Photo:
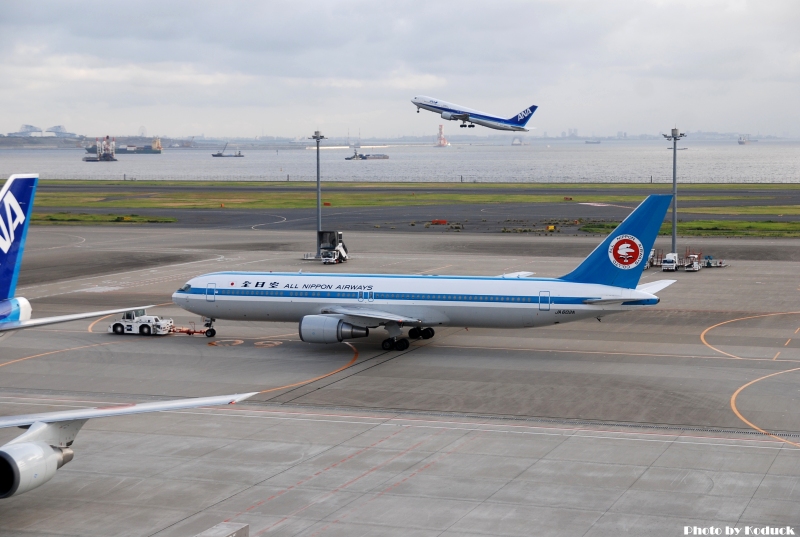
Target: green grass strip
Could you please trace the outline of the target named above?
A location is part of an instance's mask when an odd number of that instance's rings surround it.
[[[98,214],[78,213],[61,212],[57,213],[33,213],[31,223],[37,225],[97,225],[125,223],[141,224],[142,223],[172,223],[177,222],[177,218],[169,217],[132,215],[106,214]]]
[[[684,236],[715,237],[800,237],[800,222],[752,221],[711,220],[678,221],[678,234]],[[580,231],[592,233],[608,234],[620,224],[616,222],[589,222],[579,227]],[[672,231],[671,223],[664,222],[660,230],[660,235],[671,235]]]

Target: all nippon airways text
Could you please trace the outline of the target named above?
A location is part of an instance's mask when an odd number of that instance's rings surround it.
[[[700,536],[714,536],[718,535],[737,536],[741,535],[754,536],[789,536],[796,535],[794,528],[789,526],[774,527],[772,526],[754,526],[732,527],[728,526],[722,527],[711,526],[707,527],[689,526],[684,526],[683,535]]]

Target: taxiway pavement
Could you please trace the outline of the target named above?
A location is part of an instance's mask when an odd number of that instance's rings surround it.
[[[405,353],[380,351],[381,331],[348,345],[314,346],[299,342],[296,325],[217,322],[217,338],[116,336],[105,333],[109,320],[78,322],[19,332],[0,340],[0,413],[4,415],[110,403],[258,391],[252,402],[234,407],[89,421],[74,444],[76,456],[50,483],[22,496],[0,501],[0,535],[193,535],[225,519],[251,524],[251,535],[679,535],[684,526],[800,525],[800,313],[796,262],[762,260],[747,251],[770,243],[784,252],[780,259],[797,259],[800,240],[688,240],[687,247],[728,249],[730,268],[675,274],[678,283],[661,292],[662,303],[647,311],[530,330],[441,329],[432,340],[416,342]],[[193,276],[216,269],[490,275],[525,270],[552,277],[568,272],[600,239],[589,237],[525,237],[525,241],[501,235],[352,233],[345,237],[354,257],[348,264],[328,267],[300,259],[314,244],[308,232],[255,229],[171,229],[165,226],[31,228],[19,293],[31,300],[35,316],[124,305],[163,304],[153,311],[186,326],[197,319],[170,304],[171,292]],[[650,270],[643,281],[674,277]],[[0,429],[0,443],[20,432]]]

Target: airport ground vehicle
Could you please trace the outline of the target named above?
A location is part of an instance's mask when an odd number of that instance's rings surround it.
[[[318,240],[320,251],[320,256],[323,264],[334,264],[346,262],[349,258],[349,254],[346,246],[343,241],[343,236],[342,232],[336,231],[318,231]]]
[[[700,254],[690,254],[685,258],[684,263],[684,272],[697,272],[701,270],[702,266],[700,260]]]
[[[174,325],[173,320],[157,316],[147,315],[145,309],[136,309],[124,313],[121,319],[113,321],[108,328],[108,332],[119,335],[126,334],[155,335],[165,335],[174,331]]]
[[[678,261],[678,257],[677,253],[667,253],[662,261],[661,267],[663,272],[673,272],[677,271]]]

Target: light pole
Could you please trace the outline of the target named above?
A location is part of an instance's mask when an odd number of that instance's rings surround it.
[[[680,133],[677,128],[673,128],[670,135],[664,134],[663,136],[668,140],[673,141],[673,189],[672,212],[672,238],[671,253],[677,253],[676,237],[677,233],[677,174],[676,170],[677,156],[677,141],[681,138],[685,137],[686,133]]]
[[[320,172],[320,140],[325,139],[325,138],[319,131],[315,131],[311,139],[316,140],[316,156],[317,178],[317,248],[316,257],[319,258],[321,254],[320,249],[320,245],[319,232],[322,231],[321,189]]]

